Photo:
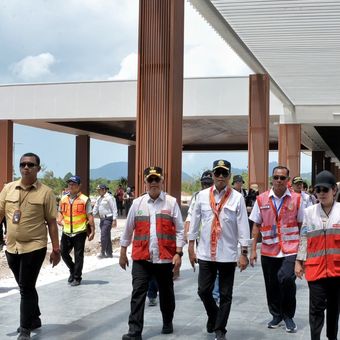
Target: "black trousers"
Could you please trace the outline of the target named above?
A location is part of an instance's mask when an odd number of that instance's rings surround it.
[[[326,334],[328,339],[333,340],[337,339],[340,304],[340,277],[333,278],[329,278],[321,279],[316,281],[308,282],[309,288],[309,319],[311,336],[311,340],[320,340],[320,336],[324,323],[324,312],[326,309]]]
[[[100,219],[101,240],[101,253],[104,254],[111,256],[113,252],[112,249],[111,233],[113,217],[109,217],[108,218]]]
[[[231,307],[236,263],[232,262],[216,262],[199,260],[198,290],[198,294],[202,300],[208,316],[209,322],[215,323],[215,330],[220,330],[226,333],[226,329]],[[218,308],[212,294],[218,270],[219,276],[219,281],[220,303]]]
[[[265,256],[261,256],[261,261],[266,290],[267,302],[270,314],[274,317],[280,317],[284,320],[288,318],[294,318],[296,307],[296,286],[295,282],[296,278],[294,270],[296,255],[292,255],[280,258],[277,258]]]
[[[41,315],[38,303],[38,295],[35,286],[40,270],[46,254],[47,248],[43,248],[32,252],[23,254],[13,254],[6,251],[6,255],[8,264],[13,273],[20,290],[21,299],[20,304],[20,327],[28,329],[31,327],[32,321]]]
[[[131,299],[131,311],[129,317],[129,333],[136,334],[141,334],[143,329],[144,317],[144,310],[146,297],[150,280],[154,277],[157,281],[159,292],[160,309],[161,311],[164,324],[172,322],[175,308],[175,300],[173,282],[173,267],[172,263],[160,264],[156,264],[146,261],[133,261],[132,270],[132,283],[133,289]]]
[[[73,274],[74,279],[78,280],[82,280],[82,273],[84,258],[85,243],[87,235],[86,232],[83,232],[71,237],[63,233],[61,240],[61,255],[63,260],[69,269],[72,276]],[[70,253],[74,248],[74,263],[70,254]]]
[[[158,291],[158,287],[156,279],[153,277],[149,282],[148,290],[147,295],[149,299],[153,299],[157,298]]]

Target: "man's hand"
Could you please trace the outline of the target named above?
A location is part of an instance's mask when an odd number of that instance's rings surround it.
[[[50,262],[52,265],[52,267],[56,266],[60,261],[61,257],[60,252],[60,250],[55,251],[53,250],[50,255]]]
[[[298,260],[296,260],[295,265],[295,275],[300,279],[302,279],[304,274],[304,266],[302,261]]]
[[[246,269],[249,263],[248,257],[246,255],[242,255],[241,253],[239,260],[239,267],[241,272]]]
[[[251,253],[250,260],[250,264],[253,268],[254,266],[257,261],[257,252],[256,250],[252,250]]]
[[[91,241],[94,239],[95,234],[95,230],[94,226],[91,226],[91,229],[89,234],[88,235],[88,240]]]
[[[118,221],[114,220],[112,222],[112,228],[116,228],[117,226],[117,222]]]
[[[127,267],[129,266],[129,262],[126,254],[122,254],[121,252],[119,259],[119,264],[122,269],[126,270],[126,266]]]
[[[196,254],[194,248],[194,242],[196,241],[189,241],[189,245],[188,249],[189,259],[192,266],[195,272],[195,264],[197,263],[197,259]]]
[[[177,254],[175,254],[173,258],[172,263],[174,265],[173,270],[174,273],[179,271],[179,270],[181,266],[181,256],[180,256]]]

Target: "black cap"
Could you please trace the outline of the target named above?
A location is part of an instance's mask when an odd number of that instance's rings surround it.
[[[206,184],[211,184],[213,183],[212,172],[213,171],[208,170],[203,172],[201,177],[200,179],[201,183]]]
[[[144,170],[144,178],[146,179],[151,176],[157,176],[162,178],[163,177],[163,173],[162,168],[158,167],[149,167]]]
[[[243,184],[245,183],[241,175],[237,175],[233,176],[232,186],[235,182],[242,182]]]
[[[108,188],[105,184],[101,184],[97,186],[97,190],[100,189],[102,189],[107,190]]]
[[[336,179],[334,175],[330,172],[326,170],[324,170],[317,175],[315,181],[315,187],[323,187],[330,188],[336,185]]]
[[[231,163],[225,160],[217,160],[213,162],[213,167],[212,171],[214,171],[219,168],[222,168],[228,171],[229,173],[231,170]]]

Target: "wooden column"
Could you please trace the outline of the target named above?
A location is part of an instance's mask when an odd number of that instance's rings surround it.
[[[258,184],[260,193],[268,189],[268,162],[269,140],[269,97],[270,91],[269,76],[267,75],[257,74],[249,76],[249,112],[248,135],[248,161],[249,181],[249,185],[254,184]]]
[[[331,170],[331,158],[329,157],[324,157],[324,170],[332,171]]]
[[[90,156],[90,140],[89,136],[85,135],[76,136],[76,162],[75,167],[76,171],[75,175],[81,176],[81,190],[85,195],[89,195],[89,178]]]
[[[312,185],[316,184],[315,183],[315,179],[316,175],[324,169],[324,158],[325,152],[323,151],[312,151],[312,179],[311,177]]]
[[[128,146],[128,185],[132,187],[133,186],[135,186],[135,172],[136,154],[136,147],[135,145],[132,145]]]
[[[0,192],[5,184],[13,180],[13,122],[9,120],[0,120],[0,157],[1,161],[0,172]]]
[[[184,29],[184,0],[140,0],[139,19],[139,49],[138,72],[137,126],[136,153],[136,194],[140,194],[144,191],[143,170],[149,166],[159,166],[163,168],[165,179],[165,191],[176,197],[180,204],[181,184],[182,123],[183,81],[183,51]]]
[[[330,167],[330,172],[332,172],[335,176],[336,174],[336,166],[334,162],[331,162]]]
[[[278,157],[279,161],[279,165],[286,166],[290,171],[290,177],[299,176],[300,174],[300,163],[301,141],[301,124],[280,124],[279,129],[279,139],[278,144],[279,152]]]

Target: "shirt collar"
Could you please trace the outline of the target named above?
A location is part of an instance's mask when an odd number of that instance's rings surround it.
[[[228,188],[228,185],[223,189],[219,192],[216,188],[215,184],[213,187],[213,190],[214,194],[219,194],[223,193],[224,194],[225,193],[227,188]]]
[[[154,202],[158,200],[160,200],[164,201],[165,199],[165,194],[162,190],[160,194],[157,198],[158,199],[153,200],[149,195],[149,193],[147,193],[148,198],[148,202]]]
[[[33,188],[37,189],[39,184],[38,180],[37,180],[32,184],[28,186],[27,186],[23,184],[22,185],[22,181],[20,178],[17,182],[16,187],[15,185],[16,190],[18,188],[22,188],[20,189],[26,190],[33,187]]]
[[[271,188],[269,193],[269,197],[273,197],[272,196],[278,199],[280,199],[286,196],[291,196],[291,193],[289,189],[287,188],[285,192],[281,198],[277,197],[274,192],[272,188]]]

